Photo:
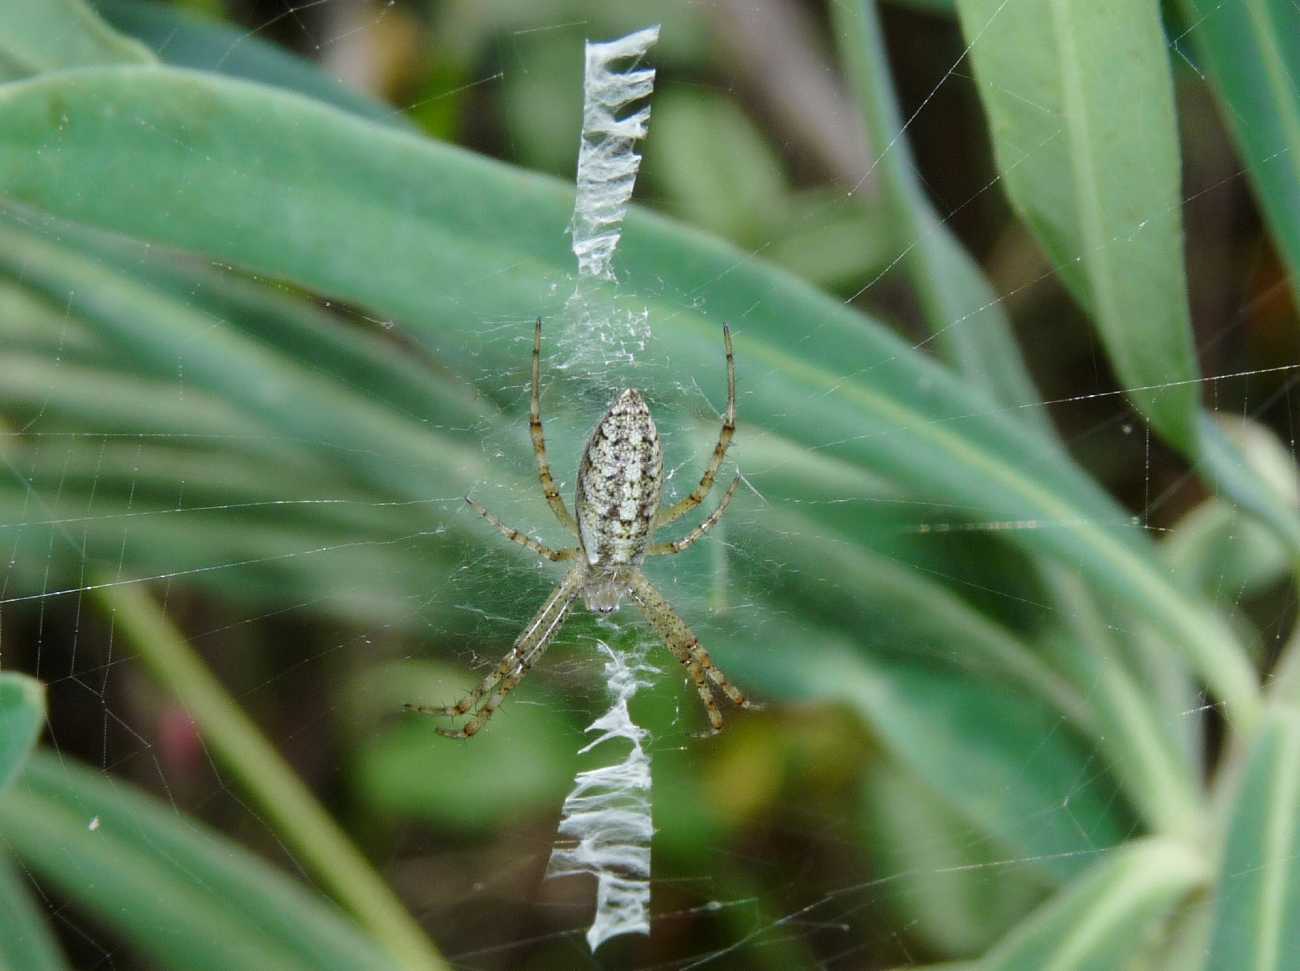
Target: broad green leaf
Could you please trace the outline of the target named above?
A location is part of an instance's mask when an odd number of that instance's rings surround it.
[[[4,971],[61,971],[68,968],[49,925],[32,896],[30,881],[16,869],[7,857],[0,856],[0,968]]]
[[[245,31],[214,20],[206,19],[172,5],[142,0],[102,0],[95,5],[101,15],[111,26],[151,48],[159,59],[170,65],[217,72],[259,82],[297,92],[379,123],[402,128],[410,128],[401,112],[350,88],[323,72],[319,67]]]
[[[400,324],[456,373],[474,376],[519,366],[527,342],[506,340],[479,320],[525,322],[560,310],[572,260],[560,231],[568,219],[572,193],[558,183],[364,122],[298,97],[253,85],[167,69],[64,72],[0,90],[0,192],[53,213],[204,253],[359,304]],[[1009,531],[1008,538],[1026,548],[1068,559],[1100,589],[1147,615],[1187,655],[1244,726],[1255,710],[1256,680],[1227,630],[1183,599],[1156,569],[1150,546],[1096,486],[992,403],[882,329],[784,274],[644,213],[631,213],[624,241],[624,291],[644,299],[656,326],[655,350],[679,372],[716,373],[717,321],[737,321],[737,348],[748,364],[747,420],[886,475],[924,496],[963,505],[982,518],[1037,521],[1045,528]],[[93,288],[70,295],[73,312],[111,311],[117,327],[126,328],[137,308],[99,296]],[[409,457],[408,476],[429,442],[405,435],[366,444]],[[403,473],[383,466],[365,471],[372,482],[395,488]],[[362,434],[369,407],[363,402],[338,435]],[[32,284],[70,298],[53,269]],[[105,145],[113,145],[117,176],[104,177],[99,161]],[[51,101],[69,116],[67,125],[51,124]],[[94,182],[96,192],[68,193],[66,186]],[[39,145],[45,165],[26,164]],[[317,386],[312,395],[337,395]]]
[[[1183,843],[1164,839],[1136,840],[1108,852],[1082,876],[1017,926],[977,964],[981,971],[1113,971],[1127,966],[1146,944],[1153,932],[1185,896],[1201,885],[1207,877],[1205,862]]]
[[[1236,0],[1226,3],[1215,0],[1181,0],[1188,30],[1177,42],[1191,45],[1223,103],[1223,118],[1234,136],[1270,231],[1289,268],[1292,291],[1300,299],[1300,19],[1292,0]]]
[[[1293,966],[1300,951],[1300,714],[1292,707],[1281,705],[1271,708],[1252,741],[1243,773],[1238,783],[1228,819],[1226,842],[1216,884],[1214,928],[1207,968],[1230,968],[1236,971],[1280,971]]]
[[[14,781],[35,743],[45,720],[45,689],[41,683],[25,675],[4,671],[0,676],[0,793]]]
[[[872,896],[883,898],[898,915],[898,926],[907,927],[907,936],[921,939],[932,953],[954,956],[972,956],[983,952],[1051,891],[1052,885],[1034,863],[1017,860],[1009,849],[973,830],[969,820],[942,802],[935,793],[896,766],[884,761],[869,770],[863,787],[865,822],[862,837],[870,850],[873,872],[878,878]]]
[[[363,615],[391,627],[428,617],[438,608],[419,591],[436,587],[436,569],[449,576],[464,555],[443,538],[409,556],[388,538],[427,527],[430,505],[387,503],[389,479],[350,484],[328,477],[344,475],[352,460],[332,469],[328,457],[287,451],[296,439],[331,441],[353,419],[335,412],[354,408],[349,394],[376,386],[366,399],[387,407],[372,420],[404,428],[413,415],[454,415],[460,399],[405,397],[403,370],[374,348],[349,350],[325,318],[309,321],[320,335],[313,350],[310,329],[276,315],[303,312],[294,302],[271,298],[239,304],[221,285],[226,279],[135,268],[160,288],[146,289],[74,254],[50,252],[50,242],[13,237],[10,249],[27,254],[22,280],[58,279],[60,289],[91,290],[100,295],[83,326],[108,346],[97,355],[123,368],[163,374],[181,349],[188,364],[183,401],[164,383],[127,383],[102,396],[94,370],[68,371],[68,360],[52,363],[43,378],[34,360],[17,370],[34,376],[32,402],[49,422],[70,394],[89,391],[85,409],[73,414],[70,429],[111,429],[93,409],[101,396],[117,404],[138,397],[142,403],[125,412],[121,445],[74,437],[78,452],[47,451],[49,479],[62,487],[45,491],[46,501],[68,504],[67,526],[79,537],[72,566],[80,568],[84,548],[107,564],[118,562],[123,522],[131,525],[130,564],[180,580],[192,565],[198,577],[241,594],[245,586],[284,603],[297,592],[317,609],[356,610],[358,576],[392,595],[387,617],[380,600]],[[838,535],[780,507],[757,520],[757,529],[740,520],[734,534],[753,557],[777,557],[803,582],[844,590],[839,605],[817,603],[842,621],[842,634],[862,640],[860,597],[877,604],[882,617],[901,616],[906,639],[962,646],[960,661],[974,669],[1009,674],[1082,725],[1087,715],[1078,698],[1015,637],[937,583],[935,572],[910,572],[903,563],[922,563],[916,552],[887,543],[914,515],[880,527],[842,500],[876,495],[862,469],[821,450],[810,452],[754,428],[745,442],[753,477],[767,496],[798,498],[839,531]],[[428,794],[407,769],[427,741],[427,727],[412,722],[361,753],[368,778],[382,786],[385,807],[413,811]],[[221,448],[242,451],[248,438],[259,444],[256,455],[205,453],[174,455],[175,447],[132,441],[133,423],[151,410],[166,416],[176,430],[208,428]],[[411,490],[463,488],[465,481],[445,459],[416,464]],[[484,589],[475,596],[475,608],[517,615],[519,592]],[[339,397],[319,400],[297,374],[305,366],[340,379]],[[891,737],[912,764],[931,758],[932,737],[897,731]],[[902,555],[901,563],[857,550],[853,536],[858,529],[882,533],[876,545]],[[1031,836],[1019,848],[1026,858],[1079,849]],[[282,384],[300,391],[272,398],[254,398],[226,388]],[[735,653],[745,656],[760,626],[743,613]],[[1081,745],[1054,757],[1080,775],[1091,757]],[[199,419],[215,421],[225,396],[236,409],[229,435]],[[50,540],[28,525],[22,535],[40,548],[32,561],[46,565]],[[975,556],[973,577],[989,567],[988,550],[968,541],[961,548]],[[307,484],[332,501],[295,505]],[[262,572],[271,565],[300,578],[291,586]],[[440,623],[464,625],[464,610],[439,613]],[[174,508],[178,482],[184,482],[187,512]],[[1100,830],[1122,832],[1130,825],[1126,816]],[[467,415],[468,431],[481,427],[485,413]],[[707,448],[716,430],[711,424],[699,436]],[[1019,766],[1025,753],[1013,748],[1006,757]],[[446,520],[457,532],[465,527],[465,517]],[[520,423],[517,451],[528,457]],[[503,651],[515,631],[502,626]],[[877,675],[890,685],[893,671],[886,666]],[[270,465],[264,460],[278,448],[286,453]],[[528,495],[522,479],[507,490]],[[331,556],[319,551],[336,543],[344,547]],[[171,292],[187,294],[189,302],[171,302]],[[812,636],[792,628],[791,642]],[[85,514],[91,494],[96,496],[93,515]],[[878,506],[895,511],[898,497]],[[888,692],[906,698],[906,684]],[[855,708],[872,711],[869,696]],[[707,615],[702,603],[687,616]],[[933,562],[954,572],[957,562]],[[130,494],[131,506],[111,497]],[[967,789],[949,794],[960,803]]]
[[[976,828],[1055,882],[1068,881],[1088,865],[1090,852],[1122,843],[1134,826],[1129,809],[1115,799],[1114,784],[1107,775],[1088,771],[1093,755],[1051,710],[996,683],[924,665],[855,655],[832,635],[821,635],[816,653],[787,660],[784,654],[770,659],[764,670],[752,672],[775,697],[807,697],[843,703],[855,710],[893,756]],[[794,635],[775,619],[763,625],[764,634],[782,643],[795,643]]]
[[[183,404],[163,386],[142,388],[141,412],[152,394],[163,406],[154,410],[167,413],[181,430],[191,419],[180,408],[195,408],[195,419],[209,410],[209,403],[228,398],[243,420],[255,422],[272,444],[287,448],[293,440],[330,442],[355,419],[335,412],[354,408],[351,395],[375,387],[364,410],[376,421],[405,428],[414,414],[435,418],[460,406],[454,397],[445,403],[397,397],[386,387],[403,388],[402,373],[372,354],[360,355],[375,365],[350,372],[343,366],[352,352],[340,348],[337,354],[313,355],[307,330],[300,336],[295,326],[277,327],[270,306],[255,313],[219,306],[224,302],[214,281],[178,285],[151,271],[144,274],[158,285],[159,291],[142,288],[136,281],[121,279],[107,268],[52,248],[48,240],[14,239],[10,248],[27,254],[21,280],[46,287],[52,295],[89,289],[100,296],[86,311],[85,327],[114,350],[109,358],[123,368],[140,369],[161,376],[179,352],[188,364]],[[261,472],[255,458],[217,457],[232,468],[205,483],[205,478],[223,467],[207,456],[206,464],[181,474],[178,467],[171,474],[187,483],[186,499],[216,507],[206,520],[196,516],[131,519],[132,557],[157,554],[163,570],[170,574],[196,554],[206,554],[210,565],[227,565],[227,569],[202,573],[242,577],[255,586],[261,576],[227,546],[240,531],[231,526],[244,520],[259,543],[272,542],[292,525],[303,529],[299,540],[289,534],[285,552],[314,550],[310,519],[356,521],[356,540],[363,544],[369,529],[371,542],[380,547],[388,528],[377,510],[304,504],[299,515],[281,500],[297,495],[302,486],[291,476],[307,474],[284,460]],[[50,470],[63,485],[57,496],[84,518],[85,496],[97,485],[96,514],[91,520],[72,523],[74,529],[102,530],[105,539],[119,540],[122,521],[110,507],[100,508],[103,497],[134,487],[138,508],[166,510],[175,493],[167,489],[168,469],[162,448],[152,443],[143,448],[131,441],[101,452],[102,446],[92,440],[83,457],[70,460],[56,450],[49,456]],[[827,511],[825,518],[838,524],[847,551],[862,527],[862,517],[835,500],[864,493],[869,484],[863,469],[820,449],[810,453],[789,442],[771,444],[754,428],[747,443],[749,458],[761,471],[753,474],[766,495],[800,498],[807,508]],[[970,654],[986,648],[994,659],[1010,650],[1012,670],[1016,663],[1015,651],[1024,649],[947,592],[936,588],[933,578],[919,582],[899,565],[861,557],[821,559],[820,567],[844,572],[851,566],[865,585],[882,602],[909,592],[928,640],[972,640]],[[1066,860],[1094,843],[1081,840],[1078,830],[1035,829],[1012,833],[1019,856],[1036,859],[1059,853]],[[340,572],[376,572],[381,584],[415,586],[427,567],[392,561],[381,571],[370,571],[355,545],[340,553]],[[808,549],[800,551],[799,568],[819,566],[816,549],[835,537],[816,531],[798,518],[784,520],[785,510],[775,510],[765,540],[789,530]],[[958,744],[952,733],[912,735],[905,724],[890,730],[890,744],[904,753],[909,764],[929,762],[938,737],[950,751]],[[755,631],[777,637],[770,625],[756,623],[746,611],[738,613],[742,631],[729,643],[721,638],[716,655],[731,666],[737,656],[752,656]],[[75,380],[54,370],[50,380],[34,382],[35,399],[48,414],[74,388],[80,388],[90,379]],[[1132,826],[1130,815],[1106,790],[1107,819],[1088,828],[1085,839],[1117,839]],[[1068,771],[1073,778],[1096,773],[1087,767],[1093,757],[1083,745],[1054,746],[1050,760],[1054,771]],[[458,475],[452,462],[414,462],[411,489],[441,488],[444,480]],[[298,372],[309,365],[316,378],[337,373],[342,385],[337,395],[319,399]],[[897,682],[890,667],[873,668],[876,686],[888,694],[906,700],[913,689],[910,681]],[[1008,802],[1031,813],[1042,813],[1043,799],[1033,784],[1028,784]],[[286,387],[298,389],[292,394],[270,398],[238,393],[241,387],[278,385],[282,368]],[[351,488],[369,489],[375,501],[390,498],[394,479],[365,479]],[[1014,772],[1027,761],[1023,749],[993,747],[993,758],[1005,759]],[[778,641],[792,643],[818,639],[805,626],[789,624]],[[763,555],[764,527],[753,530],[737,527],[744,545]],[[947,796],[960,805],[967,800],[972,778],[955,776]],[[249,502],[266,501],[265,519],[249,520],[238,509],[246,495]],[[1038,729],[1059,735],[1062,728],[1034,707],[1031,714]],[[314,568],[321,556],[287,556],[285,562],[305,572]],[[320,480],[324,495],[342,498],[353,495],[331,480]],[[197,297],[205,312],[167,298],[174,291]],[[1080,793],[1077,801],[1081,814],[1094,811],[1099,800]],[[875,711],[870,694],[858,698],[853,708],[865,715]],[[384,753],[385,779],[391,780],[402,769]],[[787,679],[782,697],[800,698],[797,680]],[[176,553],[178,539],[186,534],[196,553]],[[332,345],[327,320],[312,320],[322,331],[321,343]],[[985,827],[993,815],[985,803],[974,826]],[[760,669],[771,666],[770,651],[759,655],[752,667]],[[1003,695],[1003,708],[1014,709],[1020,700],[1011,691]],[[484,588],[474,607],[489,608],[491,591]],[[69,426],[78,430],[95,417],[92,410]],[[773,556],[793,563],[791,549],[774,549]],[[522,423],[518,445],[520,457],[528,458]],[[507,483],[506,493],[522,492],[521,481]],[[425,506],[412,506],[403,511],[425,517]],[[284,590],[283,584],[262,581],[267,591]],[[132,390],[125,383],[112,397],[129,396]],[[468,434],[480,429],[480,418],[473,415]],[[403,793],[408,808],[414,805],[414,793]],[[429,551],[442,556],[443,539]],[[1052,799],[1063,798],[1048,779]],[[502,629],[506,644],[515,631]],[[464,553],[451,551],[453,565]],[[703,611],[687,610],[687,616],[703,616]],[[369,410],[380,403],[386,409],[381,413]],[[131,261],[119,261],[113,265],[122,269]],[[96,396],[90,395],[86,404],[92,408]],[[353,464],[351,457],[335,473]],[[337,589],[336,580],[321,589]],[[504,595],[519,598],[517,589]],[[824,688],[811,694],[828,696]],[[928,707],[915,718],[925,719]],[[527,365],[516,361],[520,373]],[[837,579],[848,581],[847,571]],[[304,410],[304,400],[314,404]],[[854,636],[862,636],[846,624]]]
[[[229,968],[382,969],[394,967],[333,905],[306,892],[301,885],[199,824],[105,776],[52,755],[40,754],[32,758],[21,780],[0,799],[0,833],[23,863],[70,901],[116,931],[163,966],[224,971]]]
[[[481,455],[464,444],[441,443],[412,415],[399,422],[384,403],[326,375],[327,371],[277,353],[256,335],[211,327],[211,318],[200,310],[188,309],[151,288],[31,235],[0,231],[6,256],[0,256],[0,268],[51,298],[66,293],[83,293],[86,302],[76,301],[78,310],[91,320],[99,332],[133,351],[138,366],[161,372],[173,366],[179,354],[186,363],[186,384],[218,394],[289,440],[321,442],[362,453],[376,451],[401,460],[354,465],[380,493],[414,500],[428,495],[419,469],[433,465],[457,467],[478,478],[485,472]],[[452,412],[453,400],[445,395],[436,400],[441,419],[471,425],[477,413],[472,403],[462,399],[460,415]]]
[[[1185,450],[1195,452],[1199,375],[1192,342],[1183,266],[1179,150],[1168,61],[1157,4],[1124,0],[1053,0],[1010,4],[997,0],[958,0],[957,6],[993,138],[998,167],[1012,203],[1040,239],[1064,283],[1091,314],[1118,375],[1136,404],[1163,436]]]
[[[64,68],[117,63],[150,63],[154,58],[143,45],[117,34],[82,0],[8,0],[0,9],[0,80],[7,80]]]

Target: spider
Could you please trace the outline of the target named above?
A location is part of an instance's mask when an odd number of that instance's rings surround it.
[[[642,396],[635,388],[622,391],[596,426],[582,456],[577,479],[575,517],[563,502],[550,472],[540,413],[540,359],[542,324],[539,317],[535,329],[531,371],[530,432],[543,494],[558,521],[579,540],[578,547],[555,550],[507,525],[468,496],[467,504],[510,540],[551,561],[576,561],[500,662],[465,698],[450,706],[404,705],[406,710],[422,714],[454,717],[472,714],[460,729],[436,728],[443,736],[466,739],[478,733],[546,650],[578,596],[593,613],[605,615],[617,610],[623,597],[629,595],[691,677],[708,716],[711,734],[722,730],[723,720],[713,695],[714,686],[740,708],[757,708],[719,669],[694,634],[639,568],[647,555],[675,555],[690,547],[720,521],[741,479],[735,477],[715,510],[681,539],[652,544],[653,531],[681,518],[708,497],[735,431],[735,372],[730,329],[723,325],[729,395],[719,438],[699,484],[690,494],[666,510],[659,509],[662,490],[662,452],[657,430]]]

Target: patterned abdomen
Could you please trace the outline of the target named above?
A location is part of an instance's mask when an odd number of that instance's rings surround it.
[[[657,431],[646,404],[636,389],[627,389],[615,401],[595,429],[583,455],[577,481],[576,509],[582,547],[589,565],[639,564],[644,556],[661,495],[662,453]]]

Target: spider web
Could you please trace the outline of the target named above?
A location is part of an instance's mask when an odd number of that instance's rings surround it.
[[[174,390],[168,414],[118,414],[114,433],[84,410],[84,428],[54,415],[61,390],[95,362],[95,343],[66,311],[34,369],[10,374],[32,391],[0,437],[11,480],[0,532],[0,667],[29,671],[50,685],[49,745],[198,818],[314,885],[315,879],[210,750],[183,706],[162,689],[96,594],[121,587],[148,589],[253,718],[349,828],[457,968],[596,965],[583,941],[591,911],[590,887],[543,880],[565,792],[581,769],[582,729],[607,706],[599,638],[638,640],[637,630],[576,617],[481,736],[460,746],[394,714],[403,702],[450,703],[497,661],[556,580],[553,569],[519,555],[489,529],[467,541],[460,494],[382,495],[353,481],[304,474],[268,500],[247,487],[259,464],[203,464],[161,482],[144,473],[157,446],[186,443],[194,457],[226,450],[215,403],[187,383],[187,354],[143,377]],[[657,673],[633,706],[655,768],[652,934],[614,942],[598,956],[602,967],[888,967],[962,954],[1047,892],[1053,860],[1016,852],[962,816],[945,816],[924,783],[886,756],[856,715],[834,705],[790,701],[748,718],[724,706],[729,733],[701,741],[699,704],[675,665],[648,641]],[[650,5],[609,14],[601,4],[417,5],[317,0],[241,5],[236,34],[216,50],[211,69],[232,69],[258,44],[286,46],[435,131],[459,130],[476,150],[571,177],[580,118],[551,104],[567,71],[579,106],[582,42],[662,20],[655,125],[703,92],[724,145],[764,144],[751,188],[782,180],[791,201],[789,218],[737,218],[677,190],[673,166],[712,166],[717,157],[656,155],[661,128],[653,130],[637,201],[726,232],[755,258],[782,261],[894,324],[929,352],[912,296],[894,269],[915,240],[880,238],[860,251],[831,247],[810,267],[808,239],[862,232],[862,207],[892,146],[868,146],[846,92],[827,84],[825,26],[783,2]],[[998,179],[986,159],[951,159],[954,122],[969,143],[984,138],[964,44],[951,18],[890,7],[888,33],[910,47],[893,52],[909,139],[941,215],[981,259],[1043,391],[1044,408],[1078,462],[1126,503],[1139,527],[1163,538],[1202,497],[1187,466],[1154,438],[1026,234],[1009,230]],[[744,644],[714,652],[734,680],[762,698],[798,658],[816,656],[824,630],[857,596],[834,566],[842,545],[827,537],[824,564],[794,558],[799,537],[765,485],[788,472],[776,447],[746,446],[746,400],[775,370],[746,353],[743,321],[735,321],[739,427],[733,458],[746,483],[726,520],[694,550],[652,568],[652,577],[707,643]],[[1285,275],[1265,252],[1234,261],[1214,240],[1250,237],[1257,224],[1244,174],[1215,121],[1207,87],[1194,79],[1180,91],[1180,113],[1213,134],[1189,140],[1184,201],[1194,308],[1209,407],[1271,428],[1295,460],[1291,390],[1300,369]],[[838,474],[835,442],[811,428],[807,441],[826,485],[786,506],[832,510],[871,524],[885,557],[939,583],[1011,629],[1036,631],[1055,619],[1000,534],[1062,524],[988,519]],[[725,397],[720,340],[712,370],[686,373],[653,340],[657,320],[600,362],[609,373],[591,385],[567,380],[594,367],[589,348],[558,338],[543,358],[544,411],[552,467],[567,499],[582,445],[610,390],[633,383],[646,393],[665,441],[670,499],[691,489],[708,457]],[[525,430],[479,417],[451,429],[477,447],[476,497],[512,526],[558,543],[533,474]],[[474,317],[480,341],[509,344],[515,364],[459,375],[490,406],[526,416],[531,323],[501,312],[484,281],[511,268],[485,265],[483,278],[446,297]],[[910,611],[868,609],[853,634],[864,651],[917,678],[952,678],[963,658]],[[1027,830],[1076,832],[1082,854],[1101,856],[1112,843],[1100,818],[1121,796],[1104,767],[1088,756],[1053,805],[1017,821]],[[74,967],[149,967],[113,934],[27,873]],[[1223,561],[1206,580],[1225,607],[1253,620],[1262,653],[1290,631],[1292,603]],[[417,464],[406,455],[347,453],[321,432],[257,437],[258,462]],[[396,322],[332,303],[319,309],[441,375],[438,356]],[[1048,757],[1069,725],[1058,717],[1027,721],[1026,771]],[[234,267],[207,265],[197,295],[250,282]],[[748,66],[758,59],[804,107],[792,112]],[[683,307],[709,307],[710,291],[670,292],[662,296]],[[1192,697],[1172,733],[1194,732],[1204,699]],[[1243,528],[1228,552],[1245,559],[1258,549]],[[633,325],[646,294],[617,294]],[[703,35],[743,53],[713,57]],[[818,339],[790,321],[790,344]],[[574,280],[537,299],[552,308]],[[442,431],[432,400],[422,420]],[[324,350],[309,364],[330,374]]]

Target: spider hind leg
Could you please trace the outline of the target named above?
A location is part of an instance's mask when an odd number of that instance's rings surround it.
[[[435,728],[440,735],[456,738],[470,738],[480,730],[543,654],[560,628],[580,589],[585,575],[585,569],[579,565],[571,569],[535,616],[520,634],[511,649],[491,672],[470,692],[454,704],[446,706],[431,706],[407,703],[402,707],[411,713],[455,718],[473,712],[472,717],[458,729]]]
[[[749,700],[746,695],[729,680],[691,630],[642,572],[636,571],[630,579],[630,592],[648,621],[664,640],[667,647],[683,665],[692,679],[706,711],[710,724],[710,734],[715,734],[723,728],[723,719],[714,698],[713,687],[718,688],[737,708],[758,709],[759,705]]]

